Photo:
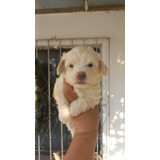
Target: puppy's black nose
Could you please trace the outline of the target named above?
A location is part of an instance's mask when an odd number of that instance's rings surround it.
[[[84,72],[78,72],[76,75],[78,80],[84,80],[86,76],[86,73]]]

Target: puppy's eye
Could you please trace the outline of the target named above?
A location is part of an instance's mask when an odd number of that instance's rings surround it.
[[[69,67],[72,68],[73,68],[73,64],[70,64]]]
[[[90,63],[89,62],[88,67],[92,67],[93,65],[94,64]]]

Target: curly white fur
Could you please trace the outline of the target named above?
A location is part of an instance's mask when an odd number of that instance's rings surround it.
[[[83,112],[95,107],[99,102],[100,98],[100,86],[101,74],[106,75],[107,73],[107,68],[102,60],[101,55],[93,50],[93,48],[84,46],[77,46],[67,53],[63,55],[57,68],[57,74],[61,76],[56,80],[56,81],[54,89],[54,94],[58,105],[59,117],[60,121],[67,125],[69,131],[70,131],[73,137],[74,133],[74,127],[72,122],[70,116],[76,116]],[[79,97],[75,100],[70,104],[69,104],[64,95],[63,90],[63,81],[65,77],[66,82],[73,86],[75,94]],[[78,79],[76,75],[80,73],[85,73],[85,77],[81,78],[83,79]]]

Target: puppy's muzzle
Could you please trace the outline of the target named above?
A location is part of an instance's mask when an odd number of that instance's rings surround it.
[[[86,73],[84,72],[77,72],[76,76],[77,78],[77,80],[82,81],[86,78]]]

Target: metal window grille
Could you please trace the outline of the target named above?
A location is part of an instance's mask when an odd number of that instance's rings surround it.
[[[97,140],[96,152],[103,157],[104,160],[106,160],[109,154],[108,140],[109,136],[109,126],[110,122],[109,121],[110,107],[109,103],[110,85],[109,78],[110,74],[109,70],[110,62],[110,39],[107,37],[83,38],[60,38],[53,37],[50,39],[37,39],[35,45],[35,54],[41,69],[39,72],[42,72],[41,75],[46,83],[47,84],[45,92],[41,93],[42,91],[36,92],[45,96],[45,101],[47,98],[46,106],[48,110],[46,111],[48,114],[46,125],[43,129],[43,124],[41,125],[42,131],[36,132],[35,141],[35,154],[36,160],[54,160],[53,156],[53,152],[58,152],[59,150],[61,156],[61,160],[63,160],[63,155],[67,150],[71,141],[71,137],[65,126],[59,121],[57,116],[58,114],[56,107],[56,104],[52,96],[53,89],[56,77],[56,68],[58,64],[63,53],[69,51],[73,47],[79,45],[91,45],[94,49],[102,54],[102,58],[103,58],[108,67],[108,76],[102,78],[101,84],[102,88],[102,96],[101,100],[99,104],[100,116],[99,132]],[[58,133],[59,131],[60,135],[57,139]],[[40,88],[37,85],[37,90]],[[41,83],[42,88],[43,85]]]

